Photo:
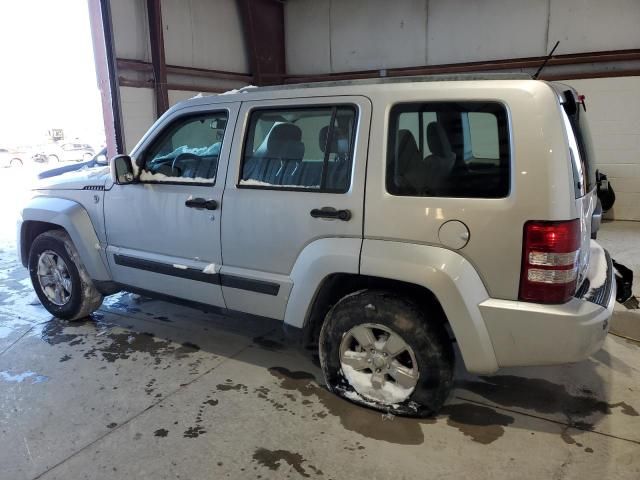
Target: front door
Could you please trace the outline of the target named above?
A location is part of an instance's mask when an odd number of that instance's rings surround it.
[[[283,318],[293,283],[292,272],[296,263],[306,249],[322,248],[318,241],[331,238],[356,239],[354,256],[358,257],[363,230],[364,183],[371,104],[367,97],[330,97],[243,102],[239,116],[224,197],[222,228],[223,268],[220,276],[227,308],[279,319]]]
[[[218,272],[222,261],[220,243],[220,212],[233,126],[237,117],[238,103],[206,106],[186,112],[177,111],[156,126],[154,131],[132,155],[140,166],[139,183],[112,186],[105,196],[105,222],[108,244],[107,253],[114,280],[122,285],[192,301],[224,307]]]

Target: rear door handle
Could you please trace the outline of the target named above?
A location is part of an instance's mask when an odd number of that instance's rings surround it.
[[[314,218],[334,219],[338,219],[344,221],[348,221],[351,217],[351,211],[346,209],[338,210],[332,207],[323,207],[319,209],[314,209],[310,211],[310,215]]]
[[[203,209],[212,210],[216,210],[218,205],[216,201],[211,199],[212,200],[207,200],[203,198],[198,197],[198,198],[187,199],[184,205],[190,208]]]

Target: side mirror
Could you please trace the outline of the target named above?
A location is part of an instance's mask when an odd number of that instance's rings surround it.
[[[114,183],[121,185],[135,183],[135,177],[133,172],[132,161],[128,155],[117,155],[111,159],[110,165],[111,173]]]
[[[95,158],[95,162],[99,165],[106,165],[108,164],[108,160],[106,155],[104,154],[98,154]]]

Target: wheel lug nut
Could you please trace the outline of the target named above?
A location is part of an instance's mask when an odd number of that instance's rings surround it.
[[[388,356],[388,353],[387,352],[383,352],[383,356],[386,357]]]
[[[371,363],[372,361],[371,357],[370,359],[369,357],[367,360],[367,363]]]
[[[377,370],[376,368],[376,373],[380,373],[381,371],[382,370],[378,368]]]

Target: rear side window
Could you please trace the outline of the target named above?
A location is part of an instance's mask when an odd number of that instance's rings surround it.
[[[326,106],[286,109],[261,109],[252,111],[244,148],[242,170],[239,187],[282,189],[344,193],[349,189],[351,177],[353,149],[356,123],[356,112],[353,106]]]
[[[398,104],[393,107],[390,113],[386,182],[388,192],[394,195],[413,196],[492,198],[506,197],[509,192],[510,164],[510,148],[507,116],[504,106],[494,102],[434,102]]]

